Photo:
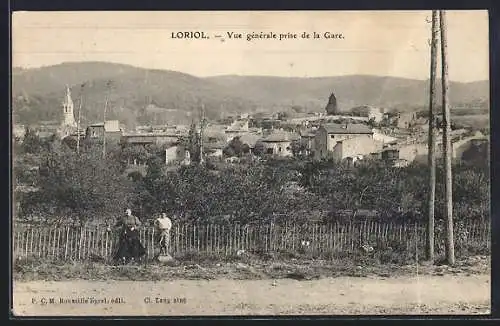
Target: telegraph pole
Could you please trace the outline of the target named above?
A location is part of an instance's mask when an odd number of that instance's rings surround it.
[[[203,145],[204,132],[205,116],[205,108],[203,103],[201,106],[201,113],[200,132],[200,164],[201,166],[204,162]]]
[[[80,131],[81,113],[83,97],[83,92],[85,84],[83,84],[81,85],[80,94],[80,99],[78,115],[77,128],[77,153],[80,154]]]
[[[437,35],[439,31],[438,28],[438,13],[434,9],[432,12],[432,29],[430,71],[430,87],[429,110],[429,125],[428,148],[429,183],[428,214],[427,247],[427,259],[433,263],[435,258],[434,251],[434,235],[435,223],[434,219],[435,211],[435,196],[436,174],[436,167],[435,132],[435,122],[434,109],[436,101],[436,81],[437,59]]]
[[[452,266],[455,262],[454,246],[453,223],[452,181],[452,169],[451,165],[452,153],[450,134],[451,128],[450,114],[449,91],[448,68],[447,33],[446,16],[445,10],[440,10],[441,49],[442,61],[442,104],[444,128],[443,133],[444,155],[444,159],[446,174],[445,173],[446,180],[445,184],[446,198],[447,237],[446,246],[447,263]]]
[[[106,118],[106,113],[108,104],[109,94],[110,81],[108,81],[106,85],[107,87],[106,93],[104,110],[103,119],[104,119],[103,124],[103,159],[105,159],[106,155],[106,132],[105,128]]]

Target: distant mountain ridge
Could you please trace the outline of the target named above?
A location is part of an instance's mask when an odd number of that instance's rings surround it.
[[[203,78],[175,71],[147,69],[121,64],[102,62],[83,62],[81,63],[64,63],[57,65],[39,68],[12,68],[12,81],[13,109],[15,119],[23,123],[31,123],[41,120],[58,120],[62,114],[60,105],[63,97],[66,84],[70,86],[75,104],[75,112],[79,104],[80,85],[85,83],[82,114],[83,120],[96,121],[102,118],[105,96],[109,94],[110,101],[109,118],[117,118],[128,124],[143,123],[156,119],[156,123],[187,121],[198,115],[199,107],[204,103],[208,118],[216,118],[223,114],[260,111],[273,112],[290,110],[292,106],[301,107],[308,111],[323,111],[329,96],[333,91],[337,97],[339,110],[345,110],[362,105],[371,105],[389,108],[396,108],[404,111],[427,106],[428,81],[401,78],[359,75],[330,77],[313,77],[309,78],[291,77],[239,76],[234,75],[209,77]],[[468,83],[452,82],[450,86],[450,97],[453,104],[484,108],[489,106],[489,81],[479,81]],[[164,114],[159,110],[150,113],[146,108],[149,104],[166,109]],[[107,81],[111,81],[111,87],[107,86]]]

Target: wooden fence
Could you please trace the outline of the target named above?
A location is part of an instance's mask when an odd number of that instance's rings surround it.
[[[209,253],[228,256],[233,255],[239,250],[266,252],[289,251],[298,251],[303,240],[311,242],[308,250],[314,253],[341,252],[350,253],[360,250],[360,246],[367,244],[377,249],[392,248],[413,255],[417,248],[421,253],[425,247],[426,229],[424,225],[366,221],[368,222],[342,224],[338,223],[327,224],[287,225],[266,224],[262,225],[218,225],[214,224],[204,225],[186,224],[176,225],[171,229],[170,246],[170,254],[177,255],[190,252]],[[12,241],[14,258],[33,257],[69,260],[82,260],[98,257],[106,260],[110,258],[117,246],[117,233],[107,232],[106,227],[100,226],[66,227],[46,227],[23,225],[14,226]],[[456,227],[455,242],[457,247],[469,246],[490,249],[490,225],[485,222],[470,222],[464,226]],[[158,249],[155,239],[155,229],[150,227],[140,228],[140,238],[147,251],[148,258],[154,256]],[[444,234],[438,229],[436,233],[436,249],[440,249],[444,244]]]

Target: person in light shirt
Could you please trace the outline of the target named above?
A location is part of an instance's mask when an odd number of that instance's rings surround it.
[[[156,219],[155,224],[156,227],[158,231],[158,239],[157,237],[160,247],[160,253],[168,254],[168,248],[170,236],[170,231],[172,227],[172,222],[170,218],[168,217],[166,213],[162,213],[160,217]]]

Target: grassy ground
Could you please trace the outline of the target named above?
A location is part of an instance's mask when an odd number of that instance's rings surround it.
[[[489,256],[472,256],[462,259],[458,259],[456,265],[451,267],[439,263],[432,265],[422,261],[417,265],[414,261],[398,262],[383,262],[374,257],[315,258],[304,256],[294,258],[286,257],[268,257],[267,259],[245,255],[238,257],[229,257],[222,259],[215,257],[191,255],[184,255],[166,263],[131,264],[122,266],[116,266],[98,262],[61,262],[36,259],[24,259],[14,261],[14,279],[23,281],[40,280],[64,280],[73,279],[96,280],[106,279],[123,280],[153,280],[204,279],[208,280],[219,279],[278,279],[289,278],[299,280],[306,280],[345,276],[362,277],[374,276],[387,277],[394,277],[400,275],[435,275],[439,276],[451,274],[471,275],[475,274],[488,273],[490,267]]]

